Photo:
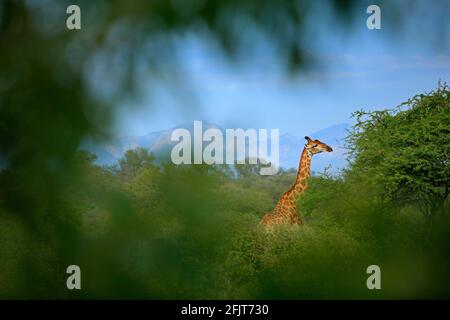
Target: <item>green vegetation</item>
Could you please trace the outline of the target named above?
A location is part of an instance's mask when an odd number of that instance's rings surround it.
[[[438,90],[427,95],[417,95],[392,111],[387,110],[372,112],[359,111],[354,114],[357,120],[356,131],[350,138],[350,142],[355,160],[353,164],[353,170],[372,178],[369,183],[381,187],[380,194],[388,200],[402,205],[410,203],[418,205],[432,228],[433,223],[444,211],[444,207],[450,191],[449,186],[450,167],[449,163],[450,145],[450,127],[449,96],[448,87],[439,85]],[[401,110],[406,106],[407,110]]]
[[[318,24],[333,23],[332,32],[339,32],[352,21],[360,21],[360,1],[336,0],[327,2],[255,1],[197,1],[135,0],[131,6],[122,1],[76,1],[82,8],[82,31],[67,31],[65,8],[73,1],[34,1],[0,0],[0,298],[383,298],[450,298],[450,233],[448,207],[448,168],[449,90],[445,86],[432,93],[414,98],[405,111],[359,114],[357,129],[349,138],[354,164],[339,177],[319,176],[311,179],[311,187],[301,202],[306,227],[300,230],[285,230],[272,234],[261,233],[255,227],[264,213],[272,209],[278,198],[295,179],[291,171],[268,177],[256,176],[254,168],[242,167],[237,178],[228,167],[156,165],[152,156],[146,151],[129,152],[115,169],[94,165],[94,155],[79,150],[85,139],[105,141],[120,107],[155,87],[165,87],[188,105],[182,84],[186,81],[176,38],[193,35],[235,62],[245,63],[257,56],[261,38],[268,45],[287,74],[313,66],[309,49],[321,32]],[[386,17],[400,26],[404,23],[425,48],[433,41],[444,44],[449,19],[438,19],[426,14],[427,5],[420,5],[423,19],[408,24],[414,4],[406,2],[384,3]],[[377,263],[382,269],[382,291],[366,290],[366,266]],[[82,272],[82,291],[66,289],[66,267],[73,264],[80,265]],[[324,12],[330,12],[329,20],[321,17]],[[399,28],[393,35],[402,36]]]
[[[41,202],[23,203],[13,197],[19,194],[17,184],[7,184],[18,172],[3,170],[1,178],[0,235],[1,239],[0,294],[2,298],[307,298],[439,298],[450,296],[448,271],[450,267],[450,223],[448,211],[450,98],[448,86],[440,86],[436,91],[415,97],[396,111],[356,112],[357,123],[348,140],[352,160],[350,168],[335,178],[325,173],[311,178],[310,188],[299,203],[306,225],[303,229],[282,229],[272,233],[262,232],[256,227],[264,212],[272,209],[278,198],[293,182],[295,173],[282,171],[276,176],[259,176],[247,165],[235,172],[224,166],[175,166],[171,164],[156,165],[153,156],[145,150],[128,151],[117,167],[107,168],[92,164],[96,156],[80,151],[74,161],[75,174],[66,173],[64,185],[52,186],[51,181],[25,180],[19,189],[24,192],[38,184],[40,193],[33,189],[29,199],[46,197],[49,188],[58,188],[58,196],[44,206]],[[70,264],[80,265],[82,272],[82,291],[70,291],[65,288],[65,268]],[[366,267],[372,264],[380,265],[382,272],[382,291],[369,291],[366,287]],[[29,210],[30,216],[18,216],[18,210]]]

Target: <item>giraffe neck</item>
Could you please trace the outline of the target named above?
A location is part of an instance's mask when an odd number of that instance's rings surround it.
[[[295,199],[296,199],[303,194],[303,192],[307,189],[308,185],[308,179],[310,175],[310,165],[312,157],[312,154],[305,148],[304,148],[300,159],[298,171],[297,175],[296,180],[292,188],[294,192],[293,193]]]

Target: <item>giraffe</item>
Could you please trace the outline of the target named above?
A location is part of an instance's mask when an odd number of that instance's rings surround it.
[[[270,227],[283,224],[292,225],[304,225],[299,215],[295,204],[297,199],[304,193],[308,186],[308,179],[310,175],[310,164],[313,155],[326,151],[327,152],[333,152],[332,148],[326,144],[318,140],[313,140],[306,136],[305,138],[307,142],[304,147],[300,158],[298,171],[295,182],[291,188],[283,194],[272,212],[269,212],[265,214],[260,224],[266,227]]]

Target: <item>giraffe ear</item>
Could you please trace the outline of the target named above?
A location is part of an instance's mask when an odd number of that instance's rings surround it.
[[[312,140],[307,136],[303,137],[309,142]]]

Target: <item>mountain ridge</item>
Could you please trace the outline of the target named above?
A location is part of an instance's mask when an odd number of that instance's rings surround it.
[[[113,165],[122,157],[127,150],[139,147],[145,148],[157,155],[167,154],[176,143],[171,141],[170,137],[173,130],[179,128],[184,128],[193,133],[193,123],[184,123],[170,129],[151,132],[141,136],[137,135],[131,135],[117,138],[103,144],[86,144],[83,148],[97,155],[97,159],[96,163],[100,165]],[[325,153],[316,155],[310,169],[319,173],[331,164],[331,172],[336,172],[346,167],[346,158],[345,137],[350,127],[349,123],[341,123],[317,131],[307,135],[314,139],[318,139],[330,145],[333,149],[333,153]],[[280,159],[280,166],[284,169],[297,168],[301,152],[305,142],[303,138],[299,138],[291,133],[284,133],[279,137]],[[210,128],[216,128],[223,132],[224,130],[218,125],[204,121],[202,121],[203,132]],[[270,139],[267,144],[270,145]]]

